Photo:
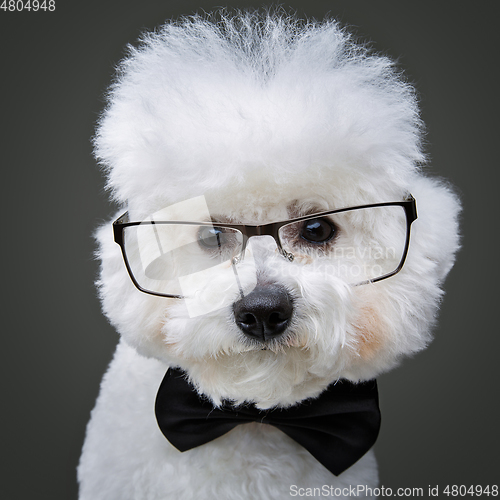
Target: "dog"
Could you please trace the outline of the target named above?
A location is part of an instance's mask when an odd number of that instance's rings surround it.
[[[144,34],[138,47],[130,47],[112,86],[94,138],[96,157],[107,174],[107,187],[122,209],[96,232],[102,269],[97,283],[104,313],[122,336],[92,412],[78,469],[80,500],[227,499],[279,499],[316,493],[345,498],[350,496],[377,497],[377,463],[372,450],[380,424],[375,378],[428,345],[443,291],[442,284],[452,266],[459,243],[458,228],[459,200],[446,183],[422,172],[426,159],[422,149],[423,131],[415,91],[389,59],[360,44],[335,21],[306,22],[280,12],[221,12],[168,23],[156,31]]]

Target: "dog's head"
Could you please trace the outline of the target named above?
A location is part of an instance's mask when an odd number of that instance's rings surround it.
[[[112,241],[109,223],[98,232],[102,265],[99,285],[105,313],[128,343],[142,353],[184,368],[198,388],[218,403],[222,398],[256,402],[258,406],[288,405],[321,392],[331,381],[341,378],[357,381],[371,378],[395,365],[400,358],[426,346],[442,292],[440,286],[451,266],[458,246],[457,225],[458,201],[445,185],[422,176],[421,125],[413,91],[393,68],[390,61],[352,43],[349,36],[333,22],[306,25],[280,16],[243,14],[232,19],[224,18],[216,24],[197,17],[144,36],[141,47],[131,48],[112,90],[96,136],[96,154],[108,172],[108,187],[128,212],[114,226],[128,265],[128,273],[119,246]]]

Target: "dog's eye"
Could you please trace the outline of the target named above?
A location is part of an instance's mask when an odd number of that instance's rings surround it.
[[[331,240],[335,236],[336,228],[334,224],[326,219],[313,219],[304,222],[300,232],[300,237],[308,242],[320,244],[321,243],[325,243]]]
[[[201,247],[210,250],[214,250],[226,246],[230,243],[231,237],[231,233],[226,233],[224,228],[207,226],[200,226],[198,233],[198,241]]]

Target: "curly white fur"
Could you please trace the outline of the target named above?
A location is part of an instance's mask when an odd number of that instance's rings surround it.
[[[125,269],[118,246],[113,243],[109,223],[97,233],[102,264],[99,286],[104,312],[123,338],[103,385],[89,427],[79,470],[82,500],[193,498],[289,498],[291,484],[307,486],[363,484],[376,485],[376,467],[371,453],[336,479],[289,438],[269,426],[244,425],[215,442],[182,454],[170,446],[155,426],[153,408],[154,394],[168,365],[183,367],[196,387],[217,404],[223,399],[255,402],[259,407],[286,406],[317,395],[334,380],[345,378],[355,382],[370,379],[395,366],[401,358],[427,346],[442,293],[441,285],[453,262],[458,245],[457,226],[458,200],[444,183],[425,177],[420,168],[425,159],[421,149],[422,127],[413,90],[395,70],[391,61],[353,43],[351,36],[331,20],[321,24],[305,23],[280,15],[240,14],[233,18],[223,15],[218,24],[199,16],[163,26],[159,31],[144,35],[140,47],[130,49],[112,89],[95,138],[96,155],[108,174],[108,187],[117,201],[128,208],[131,220],[139,220],[169,205],[203,195],[211,213],[233,221],[257,224],[289,219],[292,205],[299,212],[314,206],[317,211],[402,199],[410,191],[417,200],[418,220],[413,224],[410,251],[402,272],[378,283],[353,287],[338,279],[328,279],[305,259],[288,262],[276,253],[273,240],[255,241],[258,277],[278,281],[294,299],[294,316],[285,341],[264,351],[247,341],[236,326],[230,306],[195,317],[188,315],[182,300],[150,296],[135,289]]]

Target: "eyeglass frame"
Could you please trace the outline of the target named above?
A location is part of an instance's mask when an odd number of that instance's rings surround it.
[[[405,200],[401,201],[362,205],[326,211],[277,222],[273,222],[261,225],[233,224],[229,223],[207,222],[177,221],[156,221],[152,220],[139,222],[133,221],[127,221],[128,210],[113,222],[113,230],[114,240],[120,247],[127,271],[135,287],[142,292],[147,294],[169,298],[184,299],[183,295],[166,294],[145,289],[136,280],[126,255],[123,233],[125,228],[133,226],[162,224],[177,225],[194,225],[235,229],[243,235],[242,247],[240,255],[244,255],[248,241],[252,236],[271,236],[275,241],[280,254],[290,262],[294,260],[294,255],[283,249],[279,235],[279,230],[286,225],[307,220],[320,218],[353,210],[390,206],[400,206],[404,209],[406,218],[406,239],[401,260],[397,268],[391,272],[376,278],[356,283],[356,286],[365,284],[378,282],[393,276],[401,271],[406,260],[409,248],[410,240],[411,224],[418,218],[415,199],[410,193]],[[239,256],[233,259],[234,264],[239,263]]]

